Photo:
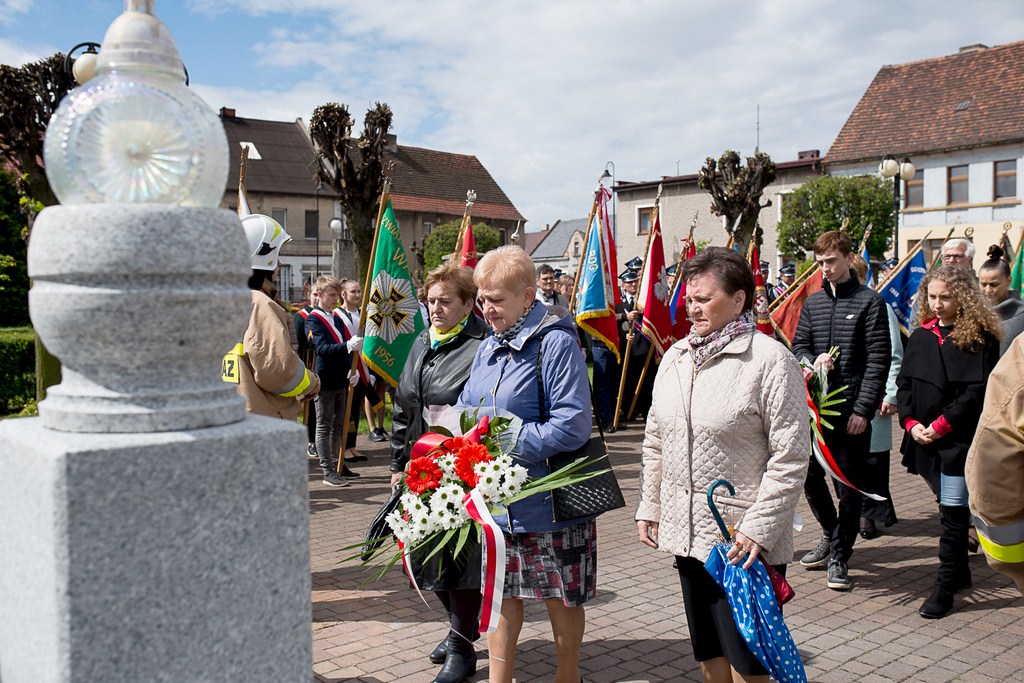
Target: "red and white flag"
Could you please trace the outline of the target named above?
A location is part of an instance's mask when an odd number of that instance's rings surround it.
[[[642,304],[642,319],[639,325],[640,331],[652,344],[660,357],[673,342],[672,322],[669,307],[671,293],[668,284],[660,222],[660,212],[656,212],[652,227],[637,301]]]
[[[754,304],[753,309],[759,331],[769,335],[774,335],[774,329],[770,314],[765,281],[760,268],[760,259],[759,250],[756,245],[753,245],[750,252],[750,265],[754,274],[755,284]]]

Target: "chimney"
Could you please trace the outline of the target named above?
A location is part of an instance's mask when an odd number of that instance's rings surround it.
[[[958,53],[959,54],[967,53],[972,52],[988,49],[988,46],[980,43],[976,43],[969,45],[960,47]]]
[[[233,108],[222,107],[220,110],[220,116],[222,119],[229,118],[236,118],[236,110]]]
[[[811,150],[798,151],[797,159],[800,160],[816,159],[820,158],[820,150],[816,149]]]
[[[393,134],[387,134],[385,144],[385,149],[389,152],[396,154],[398,150],[397,135]]]

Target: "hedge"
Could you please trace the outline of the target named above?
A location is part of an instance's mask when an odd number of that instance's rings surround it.
[[[18,412],[35,398],[35,345],[32,327],[16,327],[14,328],[0,328],[0,413]]]

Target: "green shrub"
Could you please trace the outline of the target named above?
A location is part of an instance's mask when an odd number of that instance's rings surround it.
[[[31,327],[16,327],[14,328],[0,328],[0,413],[18,412],[35,399],[35,377],[34,373],[35,357],[34,333]]]

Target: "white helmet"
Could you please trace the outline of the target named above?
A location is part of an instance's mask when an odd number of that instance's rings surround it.
[[[251,214],[240,219],[249,245],[252,269],[272,271],[277,267],[280,247],[291,238],[277,221],[268,216],[260,214]]]

